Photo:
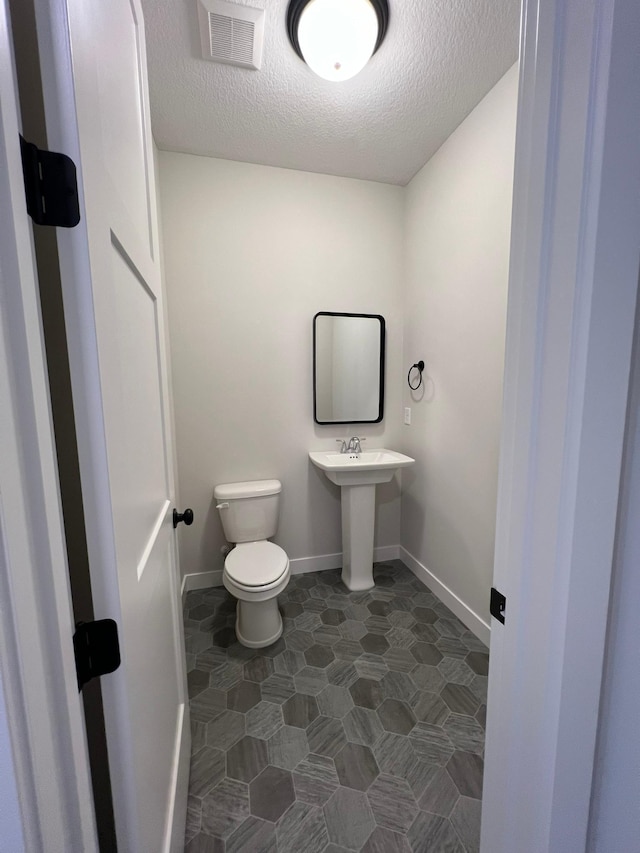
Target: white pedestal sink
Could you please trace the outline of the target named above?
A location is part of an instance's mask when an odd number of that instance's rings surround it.
[[[352,591],[366,590],[374,587],[373,572],[374,528],[375,518],[375,484],[391,481],[396,469],[412,465],[415,460],[403,454],[385,449],[362,451],[358,454],[315,451],[308,453],[312,463],[322,470],[331,481],[341,487],[343,561],[342,576],[343,583]]]

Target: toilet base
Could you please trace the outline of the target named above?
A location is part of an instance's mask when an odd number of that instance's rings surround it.
[[[235,632],[239,643],[247,648],[261,648],[269,646],[276,642],[283,633],[283,621],[278,607],[277,596],[267,600],[252,602],[241,599],[237,600]]]

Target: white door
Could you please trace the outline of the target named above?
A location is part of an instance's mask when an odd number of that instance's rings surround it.
[[[49,147],[68,153],[78,166],[83,221],[74,229],[57,231],[93,595],[96,618],[113,618],[118,622],[122,657],[121,669],[101,680],[119,853],[152,853],[182,849],[189,755],[188,714],[175,537],[171,518],[176,499],[153,152],[149,120],[144,29],[139,0],[37,0],[36,6]]]

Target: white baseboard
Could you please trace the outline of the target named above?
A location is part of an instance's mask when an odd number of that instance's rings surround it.
[[[295,575],[334,569],[342,567],[342,552],[312,557],[296,558],[290,560],[291,573]],[[183,601],[188,591],[218,586],[222,586],[222,569],[204,572],[187,574],[182,578],[181,593]],[[378,547],[374,549],[374,559],[377,563],[399,558],[399,545]]]
[[[429,588],[466,626],[470,630],[484,643],[489,646],[491,627],[429,570],[404,548],[399,546],[399,559],[411,570],[413,574]]]

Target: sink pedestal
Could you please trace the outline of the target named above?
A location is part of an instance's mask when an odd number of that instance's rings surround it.
[[[375,509],[375,484],[365,484],[363,485],[342,485],[341,492],[342,533],[343,560],[342,581],[349,590],[354,591],[367,590],[374,587],[373,566]]]
[[[389,482],[397,470],[414,464],[415,459],[394,451],[381,449],[356,453],[342,453],[315,451],[308,453],[312,463],[323,471],[330,481],[341,487],[342,532],[343,558],[342,581],[349,590],[356,591],[368,590],[374,587],[373,563],[375,510],[375,484]]]

